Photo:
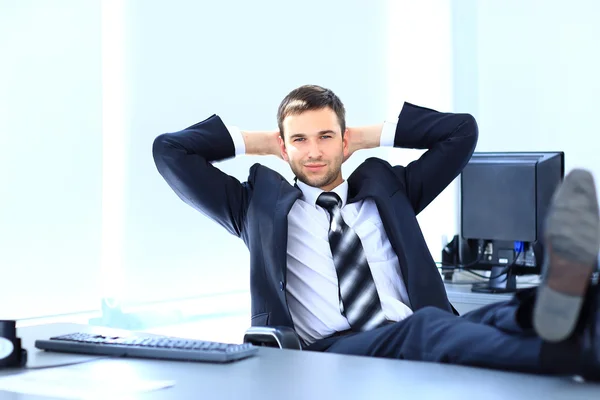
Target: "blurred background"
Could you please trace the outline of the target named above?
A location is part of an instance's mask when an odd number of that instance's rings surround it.
[[[215,340],[240,342],[250,321],[248,252],[243,243],[179,200],[157,173],[151,154],[152,140],[161,133],[180,130],[216,113],[227,123],[247,130],[276,129],[276,106],[291,89],[306,83],[320,84],[335,91],[346,105],[349,125],[373,124],[397,117],[403,100],[443,111],[472,113],[481,128],[477,151],[565,151],[566,170],[581,166],[600,174],[598,130],[593,122],[598,113],[600,85],[599,23],[600,3],[593,0],[503,0],[399,0],[211,1],[183,0],[0,0],[0,315],[0,319],[17,319],[20,326],[55,321],[95,324]],[[456,181],[418,217],[434,259],[439,260],[444,238],[458,233]],[[251,165],[259,161],[293,179],[287,164],[273,157],[241,157],[220,163],[220,168],[244,181]],[[358,152],[343,166],[346,177],[366,157],[379,156],[393,163],[407,163],[422,154],[412,149],[380,149]]]

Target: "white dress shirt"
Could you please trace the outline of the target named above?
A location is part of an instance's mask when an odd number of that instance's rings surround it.
[[[304,195],[294,203],[288,215],[287,280],[286,292],[289,307],[296,331],[305,343],[311,343],[334,333],[350,329],[350,325],[340,311],[337,276],[328,240],[329,222],[329,213],[315,203],[322,190],[297,181],[297,185]],[[381,301],[382,310],[388,320],[398,321],[412,315],[408,295],[402,277],[398,259],[389,241],[375,203],[370,198],[347,205],[348,183],[345,181],[331,191],[338,194],[343,202],[341,211],[344,222],[355,231],[360,239]],[[380,142],[380,146],[393,146],[396,123],[385,121]],[[244,141],[240,130],[235,127],[227,126],[234,142],[237,156],[245,153]]]

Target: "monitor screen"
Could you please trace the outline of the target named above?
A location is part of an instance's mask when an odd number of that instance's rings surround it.
[[[516,270],[522,266],[521,273],[539,273],[539,266],[534,257],[533,246],[542,241],[545,217],[554,192],[564,177],[564,152],[476,152],[462,172],[460,182],[460,206],[461,238],[471,250],[463,253],[474,253],[472,248],[483,241],[487,244],[485,254],[473,268],[486,269],[495,266],[513,264]]]
[[[553,193],[562,179],[564,173],[562,153],[475,153],[461,174],[461,227],[462,237],[468,239],[478,239],[532,242],[538,240],[543,228],[543,221]]]

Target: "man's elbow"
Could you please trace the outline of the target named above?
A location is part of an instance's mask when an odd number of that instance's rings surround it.
[[[478,125],[476,120],[474,116],[470,114],[460,114],[461,118],[461,126],[462,136],[472,142],[474,149],[477,143],[479,133],[478,130]]]
[[[161,134],[154,139],[152,149],[152,153],[155,164],[159,170],[159,172],[165,163],[165,158],[172,146],[169,145],[169,140],[167,134]]]

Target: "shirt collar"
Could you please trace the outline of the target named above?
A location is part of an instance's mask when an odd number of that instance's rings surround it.
[[[316,207],[316,202],[320,194],[324,192],[322,189],[310,186],[299,180],[297,180],[296,183],[298,187],[299,187],[303,194],[303,200],[311,204]],[[335,193],[339,196],[342,201],[342,207],[344,207],[347,201],[348,193],[348,183],[345,179],[342,183],[335,188],[330,191]]]

